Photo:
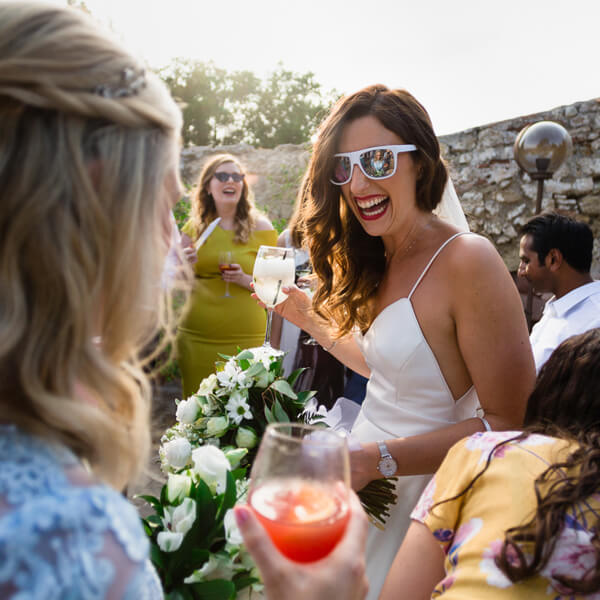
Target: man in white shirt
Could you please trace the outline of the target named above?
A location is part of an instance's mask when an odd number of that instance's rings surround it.
[[[542,293],[551,292],[554,296],[546,303],[542,318],[533,328],[530,336],[536,367],[538,372],[556,347],[567,338],[600,326],[600,281],[594,281],[590,275],[593,241],[592,231],[586,224],[555,213],[544,213],[529,220],[522,229],[523,236],[520,242],[520,262],[518,275],[527,278],[535,291]]]

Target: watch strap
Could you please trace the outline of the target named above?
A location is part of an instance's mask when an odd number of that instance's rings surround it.
[[[389,451],[385,442],[383,441],[378,441],[377,443],[379,450],[380,454],[380,458],[388,457],[392,458],[392,457]]]

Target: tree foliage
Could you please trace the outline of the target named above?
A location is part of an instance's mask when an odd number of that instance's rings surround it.
[[[300,144],[308,141],[336,97],[335,92],[325,92],[311,72],[300,74],[287,70],[280,64],[270,76],[263,80],[250,71],[227,71],[217,67],[211,62],[202,62],[176,58],[171,64],[161,70],[160,74],[169,87],[173,96],[181,102],[184,116],[183,136],[185,144],[202,145],[232,144],[244,142],[259,147],[271,148],[282,143]]]

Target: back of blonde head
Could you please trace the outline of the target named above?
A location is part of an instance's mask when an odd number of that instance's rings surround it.
[[[160,319],[159,280],[166,249],[160,215],[166,213],[163,184],[173,159],[174,141],[180,129],[180,113],[162,83],[88,17],[78,11],[45,4],[21,2],[0,2],[0,257],[0,421],[11,422],[38,435],[60,440],[90,462],[99,475],[116,486],[122,486],[136,471],[147,451],[149,440],[149,386],[138,361],[139,350],[155,332]],[[134,80],[145,85],[128,88],[125,73],[134,73]],[[110,91],[102,96],[99,85]],[[126,94],[115,93],[125,86]]]

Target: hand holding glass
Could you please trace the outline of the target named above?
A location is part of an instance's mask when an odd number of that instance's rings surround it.
[[[348,499],[350,480],[349,456],[345,438],[332,430],[295,423],[278,423],[267,426],[252,469],[249,497],[250,506],[280,552],[292,560],[305,563],[319,560],[331,552],[342,537],[349,518]]]
[[[219,269],[222,273],[231,270],[236,270],[230,266],[233,261],[232,251],[223,251],[219,253]],[[231,294],[229,292],[229,281],[225,281],[225,293],[222,297],[231,297]]]
[[[265,246],[260,246],[254,266],[253,273],[254,290],[259,299],[266,305],[268,310],[266,331],[263,346],[270,347],[270,338],[272,314],[271,309],[286,299],[287,295],[282,292],[282,288],[293,285],[295,273],[294,250],[290,248],[285,248]]]

